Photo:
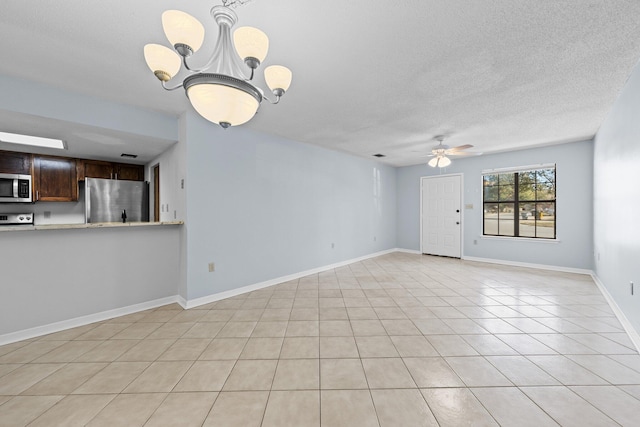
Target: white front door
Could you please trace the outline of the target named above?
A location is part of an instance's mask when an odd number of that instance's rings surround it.
[[[461,175],[445,175],[447,176],[427,177],[421,178],[421,253],[461,258]]]

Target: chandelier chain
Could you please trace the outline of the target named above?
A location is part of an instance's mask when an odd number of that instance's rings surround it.
[[[230,7],[235,8],[240,5],[243,5],[252,1],[253,0],[222,0],[223,5],[226,7]]]

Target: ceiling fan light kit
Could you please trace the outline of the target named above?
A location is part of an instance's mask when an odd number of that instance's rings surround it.
[[[444,156],[439,156],[435,157],[428,162],[428,165],[432,167],[438,167],[443,168],[448,166],[452,163],[450,159],[443,155]]]
[[[473,152],[467,152],[463,151],[473,147],[473,145],[467,144],[454,147],[450,147],[443,144],[444,136],[436,136],[435,140],[439,141],[439,144],[433,148],[430,157],[433,157],[427,164],[432,167],[438,167],[443,168],[449,166],[452,162],[448,156],[459,156],[480,155],[483,153]]]
[[[214,6],[211,10],[211,15],[218,26],[218,39],[209,60],[205,66],[199,69],[190,67],[187,60],[202,47],[205,35],[204,26],[194,17],[184,12],[176,10],[165,11],[162,15],[162,22],[165,35],[175,50],[156,44],[147,44],[144,48],[144,54],[147,65],[162,84],[163,88],[170,91],[183,88],[194,109],[204,118],[225,128],[244,124],[253,118],[263,100],[276,104],[289,88],[292,80],[292,73],[288,68],[281,66],[271,66],[264,69],[265,80],[276,100],[272,100],[265,96],[264,91],[252,83],[254,72],[266,58],[269,46],[268,37],[261,30],[251,27],[241,27],[236,29],[232,38],[231,29],[237,21],[237,14],[229,8],[243,3],[247,0],[222,0],[223,5]],[[179,85],[171,87],[167,85],[180,71],[183,66],[188,74]],[[245,72],[250,72],[248,78]]]

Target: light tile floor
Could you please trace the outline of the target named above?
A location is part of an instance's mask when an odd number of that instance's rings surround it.
[[[577,426],[640,425],[640,357],[592,280],[587,276],[468,262],[452,259],[395,253],[189,310],[171,305],[0,347],[0,426],[240,426],[244,427],[365,426]]]

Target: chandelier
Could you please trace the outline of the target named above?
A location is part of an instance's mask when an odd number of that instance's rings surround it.
[[[193,68],[187,61],[203,44],[205,33],[203,25],[194,17],[184,12],[176,10],[167,10],[162,15],[162,24],[166,36],[174,50],[158,44],[148,44],[143,47],[146,63],[165,89],[170,91],[183,88],[194,109],[204,118],[225,128],[245,124],[255,115],[263,99],[275,105],[289,88],[293,74],[288,68],[277,65],[267,67],[264,71],[265,80],[276,100],[271,100],[265,96],[264,91],[252,83],[254,72],[266,57],[269,45],[268,37],[261,30],[251,27],[240,27],[235,30],[232,38],[231,29],[237,21],[237,14],[229,7],[249,0],[222,0],[223,5],[213,7],[210,12],[218,27],[218,39],[209,60],[203,68]],[[188,75],[179,84],[170,88],[169,83],[180,71],[183,66]]]

